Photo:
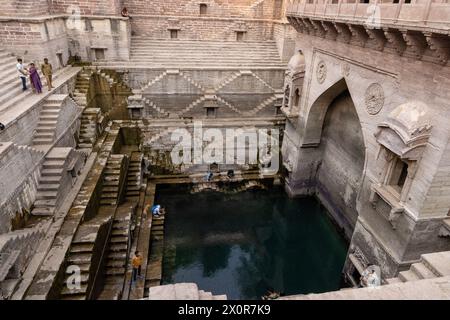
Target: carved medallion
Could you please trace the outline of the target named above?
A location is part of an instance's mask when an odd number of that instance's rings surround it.
[[[341,74],[346,77],[349,76],[350,72],[350,65],[347,63],[345,63],[341,65]]]
[[[327,67],[324,61],[320,61],[317,66],[316,74],[317,78],[317,81],[321,84],[325,81],[327,74]]]
[[[385,101],[384,93],[383,89],[381,85],[377,83],[372,83],[367,89],[365,95],[365,102],[367,111],[370,115],[374,115],[378,114],[384,105],[384,99]]]

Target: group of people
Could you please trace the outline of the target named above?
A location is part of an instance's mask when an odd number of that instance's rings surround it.
[[[16,67],[18,71],[19,77],[21,81],[23,91],[27,91],[27,78],[29,78],[30,83],[32,87],[33,92],[38,94],[42,93],[42,85],[38,70],[34,62],[29,63],[27,67],[24,65],[23,61],[20,57],[18,60],[17,58],[17,63]],[[47,58],[45,58],[44,62],[41,66],[42,73],[46,79],[47,84],[49,92],[53,88],[52,79],[53,69]]]
[[[135,251],[134,257],[133,257],[131,262],[132,266],[132,284],[136,283],[137,279],[142,277],[141,275],[142,257],[139,251]],[[144,208],[144,213],[149,214],[147,213],[151,213],[155,219],[161,219],[162,217],[165,213],[165,209],[160,206],[162,205],[157,204],[153,205],[149,204]]]

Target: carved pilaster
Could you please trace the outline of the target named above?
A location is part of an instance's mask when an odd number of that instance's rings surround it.
[[[418,59],[422,59],[424,53],[427,48],[428,45],[424,35],[420,32],[411,31],[407,30],[409,31],[402,31],[401,33],[406,43],[407,47],[406,51],[405,49],[405,54],[410,55]]]
[[[427,33],[425,35],[426,40],[436,59],[438,63],[446,65],[450,56],[450,39],[447,35]]]
[[[349,24],[348,26],[351,33],[352,34],[351,43],[359,46],[364,47],[368,39],[368,35],[366,32],[364,27],[360,25]]]
[[[387,40],[384,33],[382,29],[376,29],[366,28],[366,31],[368,35],[369,39],[367,45],[367,46],[379,51],[382,51],[384,48]]]
[[[326,21],[322,21],[322,25],[324,29],[326,32],[325,38],[328,39],[332,40],[336,40],[338,33],[333,23]]]
[[[384,31],[384,35],[385,35],[387,40],[389,43],[395,50],[399,55],[403,55],[403,54],[406,49],[406,43],[402,35],[398,30],[394,29],[385,29]]]
[[[347,25],[346,24],[338,23],[334,23],[334,25],[338,33],[338,35],[337,40],[345,43],[349,43],[352,35]]]

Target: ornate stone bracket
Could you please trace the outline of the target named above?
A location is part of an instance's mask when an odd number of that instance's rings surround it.
[[[439,34],[427,33],[426,32],[425,37],[430,49],[434,52],[434,55],[438,63],[443,64],[441,65],[446,65],[448,60],[450,56],[450,41],[449,37]]]
[[[402,35],[405,41],[407,46],[407,50],[405,53],[410,51],[412,55],[419,60],[422,59],[424,53],[427,47],[427,42],[424,36],[421,32],[407,31],[402,31]]]
[[[363,26],[350,24],[351,25],[348,25],[350,31],[352,35],[351,42],[359,46],[364,47],[368,39],[368,35]]]
[[[403,55],[403,54],[406,49],[406,44],[404,39],[401,33],[396,30],[392,29],[385,29],[384,31],[384,35],[385,35],[387,40],[393,47],[400,56]]]
[[[338,35],[337,39],[345,43],[349,43],[351,39],[352,35],[351,31],[349,29],[348,25],[334,22],[335,23],[333,23],[338,33]]]
[[[320,21],[312,20],[311,19],[311,24],[313,27],[315,31],[315,35],[320,37],[325,38],[326,32],[326,31],[323,26],[321,22]]]
[[[369,42],[375,50],[382,51],[384,48],[385,44],[387,40],[384,33],[381,29],[373,29],[367,28],[366,31],[369,37]]]
[[[322,20],[322,25],[324,29],[326,32],[325,38],[332,40],[336,40],[338,33],[335,27],[331,22],[323,21]]]

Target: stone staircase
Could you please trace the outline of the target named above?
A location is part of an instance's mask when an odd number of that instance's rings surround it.
[[[57,124],[63,101],[64,101],[67,95],[53,94],[45,100],[44,104],[43,104],[36,130],[34,135],[32,145],[52,145],[55,138],[56,132],[56,128]]]
[[[67,284],[71,284],[70,278],[73,274],[73,271],[67,267],[64,282],[64,286],[61,292],[61,300],[85,300],[86,298],[91,265],[91,260],[95,243],[95,241],[90,238],[84,240],[75,240],[72,242],[67,260],[68,266],[74,265],[80,268],[80,288],[69,289]]]
[[[126,156],[122,154],[112,154],[109,158],[105,168],[103,182],[103,188],[100,201],[100,205],[114,206],[118,205],[119,198],[120,194],[121,182],[121,173],[122,163]]]
[[[180,283],[174,284],[151,287],[149,290],[149,295],[148,300],[227,300],[227,295],[214,295],[210,292],[203,291],[198,289],[198,286],[194,283]]]
[[[88,149],[92,148],[96,140],[98,135],[97,130],[97,123],[102,121],[101,109],[97,108],[85,108],[82,114],[81,119],[80,131],[78,147],[82,149]]]
[[[416,281],[424,279],[428,279],[440,277],[450,276],[450,251],[445,252],[441,252],[426,254],[422,254],[420,262],[412,264],[409,270],[399,272],[398,276],[395,278],[386,279],[386,284],[392,284],[402,282]]]
[[[254,115],[263,109],[269,106],[273,106],[275,101],[279,100],[281,106],[282,96],[283,95],[275,95],[265,100],[259,105],[250,111],[246,112],[245,115]]]
[[[92,148],[96,140],[97,136],[97,123],[101,114],[100,108],[88,108],[87,103],[89,93],[90,85],[90,78],[92,74],[92,70],[84,68],[77,76],[73,97],[75,101],[83,110],[81,118],[80,132],[79,139],[78,147],[82,149],[88,149]]]
[[[126,198],[134,199],[139,198],[141,186],[141,166],[143,155],[139,152],[132,152],[128,169],[127,180]]]
[[[203,183],[199,183],[194,185],[191,189],[190,193],[192,194],[199,193],[205,191],[213,191],[220,192],[221,188],[214,182],[207,182]]]
[[[133,211],[133,206],[125,203],[119,207],[114,218],[108,245],[108,253],[106,258],[105,285],[99,299],[112,300],[110,299],[116,300],[120,298],[123,289],[125,277],[126,268],[129,256],[129,252],[130,230]]]
[[[89,219],[84,220],[78,227],[71,241],[64,265],[65,271],[65,275],[60,293],[60,299],[65,300],[87,300],[93,298],[99,282],[101,269],[104,265],[103,262],[106,254],[107,234],[112,226],[113,216],[116,209],[109,207],[100,207],[95,216]],[[79,267],[79,286],[75,286],[74,278]]]
[[[0,282],[1,282],[8,278],[11,269],[18,263],[24,264],[30,255],[32,254],[39,244],[40,240],[44,237],[48,226],[48,222],[44,222],[33,227],[14,231],[0,235]]]
[[[275,41],[248,41],[242,42],[232,41],[176,40],[156,40],[149,37],[141,36],[134,36],[132,39],[130,65],[144,64],[148,67],[155,68],[202,68],[206,67],[229,68],[255,67],[270,68],[285,68],[285,64],[281,60],[276,45]],[[123,66],[124,62],[98,62],[102,66],[113,66],[119,64]]]
[[[39,216],[53,216],[59,204],[60,197],[59,196],[59,192],[64,172],[64,166],[67,158],[70,152],[70,148],[54,148],[49,152],[45,158],[41,172],[41,176],[39,180],[37,191],[36,201],[34,203],[34,208],[31,213],[32,215]]]
[[[153,218],[151,227],[150,236],[151,241],[150,248],[150,252],[147,265],[147,269],[145,273],[145,277],[144,296],[148,296],[148,293],[151,287],[160,286],[162,278],[163,270],[162,270],[164,251],[164,237],[165,219],[165,215],[162,215],[158,218]]]

